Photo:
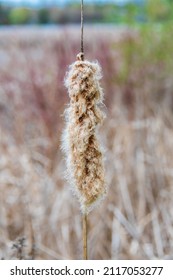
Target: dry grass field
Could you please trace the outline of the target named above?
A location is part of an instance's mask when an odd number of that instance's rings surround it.
[[[85,32],[85,52],[87,60],[99,60],[103,70],[102,84],[105,94],[105,110],[107,117],[99,131],[101,141],[105,150],[105,162],[108,190],[107,198],[89,216],[89,238],[88,242],[90,259],[173,259],[173,93],[172,28],[150,28],[146,30],[136,31],[107,27],[87,26]],[[38,28],[0,29],[0,259],[81,259],[82,249],[81,215],[78,203],[64,178],[65,162],[60,148],[61,142],[61,135],[64,125],[63,113],[69,101],[64,84],[64,77],[68,67],[75,59],[80,47],[79,31],[77,27],[66,27],[54,29]]]

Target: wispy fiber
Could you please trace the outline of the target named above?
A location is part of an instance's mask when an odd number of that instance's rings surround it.
[[[65,82],[66,87],[67,87],[70,99],[70,105],[66,112],[66,118],[67,122],[65,132],[64,130],[63,145],[66,154],[68,177],[80,201],[82,210],[83,212],[87,212],[92,209],[92,206],[106,193],[105,182],[105,178],[102,152],[97,137],[97,126],[102,123],[105,114],[100,110],[99,105],[103,100],[103,92],[99,84],[99,80],[101,79],[101,70],[99,64],[95,62],[82,61],[80,53],[76,62],[71,65],[66,77]]]

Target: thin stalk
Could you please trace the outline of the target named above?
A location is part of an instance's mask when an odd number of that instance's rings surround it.
[[[87,244],[87,215],[85,212],[83,215],[83,259],[86,260],[88,259]],[[84,2],[85,1],[81,0],[81,59],[84,60]]]
[[[88,259],[87,244],[87,214],[83,214],[83,259],[86,260]]]
[[[83,35],[84,31],[84,5],[83,0],[81,0],[81,46],[82,60],[84,60],[84,33]]]

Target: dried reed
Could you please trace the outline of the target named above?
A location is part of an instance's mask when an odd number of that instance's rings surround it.
[[[173,68],[170,60],[173,43],[171,37],[172,32],[163,32],[158,36],[158,32],[151,33],[150,40],[142,35],[137,42],[138,52],[133,46],[132,53],[132,62],[123,80],[118,80],[117,73],[122,74],[122,66],[128,64],[122,50],[127,50],[128,34],[134,31],[129,31],[123,34],[119,29],[109,28],[94,30],[93,26],[87,26],[85,40],[88,57],[97,57],[104,69],[103,85],[106,92],[106,103],[109,117],[104,122],[102,129],[102,140],[107,148],[106,155],[106,164],[108,183],[110,187],[109,195],[99,209],[95,209],[94,214],[89,216],[90,220],[89,229],[90,259],[173,259],[173,211],[171,211],[173,202],[173,112],[172,108]],[[32,243],[30,239],[30,220],[23,217],[26,208],[25,201],[29,199],[36,245],[36,259],[80,259],[81,229],[81,219],[74,200],[70,199],[70,193],[67,189],[61,175],[64,168],[62,157],[57,146],[58,141],[55,131],[62,131],[62,123],[60,117],[67,99],[64,87],[60,86],[67,65],[73,58],[79,42],[79,30],[75,27],[69,27],[66,34],[65,29],[48,29],[27,30],[28,37],[25,29],[13,31],[0,30],[0,36],[1,40],[0,51],[3,56],[1,65],[0,112],[0,219],[0,259],[9,259],[16,258],[16,251],[12,249],[12,244],[22,236],[26,237],[25,257],[30,257],[30,250]],[[125,95],[135,99],[134,107],[123,102]],[[135,120],[128,114],[133,108]],[[51,132],[52,138],[48,135],[48,128]],[[158,44],[158,38],[164,43]],[[51,163],[54,166],[50,174]],[[26,195],[23,197],[24,188]],[[45,52],[47,57],[45,61]],[[23,223],[25,227],[23,232]]]
[[[75,63],[71,65],[66,77],[65,84],[68,89],[70,100],[70,107],[65,111],[67,123],[65,131],[63,135],[63,147],[66,154],[67,169],[69,181],[70,181],[80,202],[82,211],[84,213],[88,213],[106,192],[105,183],[105,178],[102,152],[98,141],[96,128],[102,121],[104,117],[104,113],[100,110],[99,105],[103,99],[103,92],[99,84],[99,81],[101,77],[101,70],[98,63],[92,63],[88,61],[82,61],[78,55],[78,59]]]
[[[71,65],[66,77],[65,84],[68,90],[70,99],[70,105],[66,112],[66,118],[67,122],[65,131],[63,136],[63,145],[66,157],[68,177],[79,200],[83,214],[83,258],[87,260],[87,214],[106,192],[105,183],[105,178],[102,153],[97,137],[97,133],[96,129],[99,124],[101,124],[105,114],[100,110],[99,105],[103,99],[103,92],[99,84],[99,81],[101,77],[101,70],[98,63],[94,63],[84,60],[84,56],[81,52],[77,57],[77,61]]]

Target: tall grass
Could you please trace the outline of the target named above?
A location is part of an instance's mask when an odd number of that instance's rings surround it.
[[[173,213],[172,209],[173,197],[173,164],[172,160],[173,130],[173,67],[171,59],[172,51],[172,27],[166,26],[149,28],[141,30],[119,30],[110,27],[102,29],[86,28],[86,57],[91,60],[98,59],[103,69],[103,85],[105,92],[106,113],[108,116],[100,130],[101,140],[106,148],[106,171],[109,188],[109,196],[91,217],[89,227],[90,259],[139,259],[172,258],[173,241]],[[73,62],[79,45],[79,32],[74,28],[66,28],[62,30],[27,30],[27,37],[25,30],[11,31],[0,31],[0,177],[0,258],[77,259],[81,257],[81,227],[80,214],[75,198],[71,197],[68,186],[63,177],[65,165],[60,149],[60,141],[63,124],[63,110],[68,101],[66,90],[63,85],[63,81],[67,66]],[[24,246],[20,247],[23,236],[25,237]]]

